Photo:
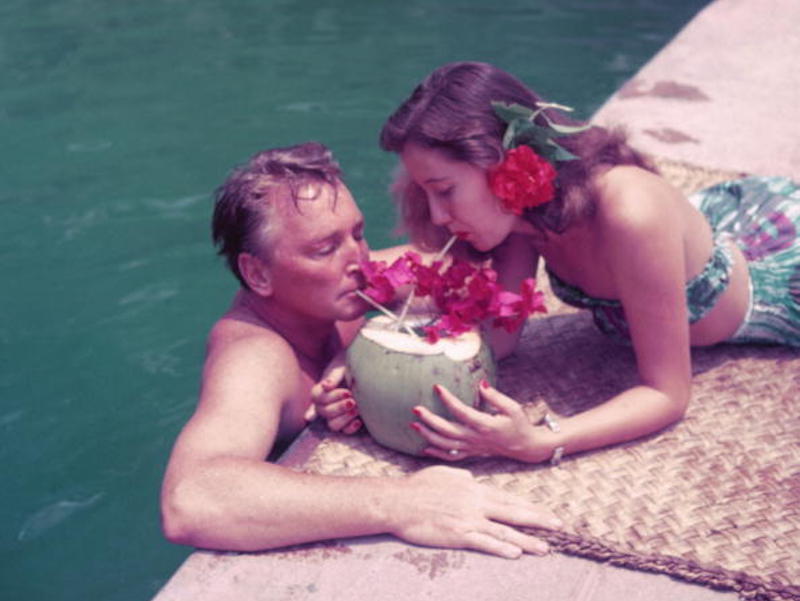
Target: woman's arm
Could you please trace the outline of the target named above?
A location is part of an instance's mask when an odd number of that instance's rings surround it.
[[[640,384],[623,392],[602,405],[562,421],[560,438],[554,442],[568,453],[633,439],[658,430],[683,417],[690,398],[691,376],[690,340],[685,288],[686,274],[683,214],[672,190],[652,176],[641,179],[636,172],[622,172],[613,180],[606,183],[606,200],[600,206],[597,221],[604,243],[605,258],[611,268],[613,283],[624,309],[636,358]]]
[[[603,241],[596,258],[608,265],[613,287],[624,308],[635,352],[640,383],[592,409],[568,418],[558,418],[560,428],[557,433],[542,425],[534,425],[515,401],[490,388],[482,390],[483,398],[497,409],[494,416],[475,412],[450,395],[442,395],[443,401],[459,419],[459,423],[447,422],[420,408],[421,432],[431,443],[429,454],[449,460],[476,455],[499,454],[534,462],[546,460],[560,447],[565,454],[600,447],[633,439],[656,431],[681,418],[689,402],[691,374],[689,331],[685,295],[686,272],[681,211],[677,210],[671,189],[664,189],[658,181],[646,179],[643,183],[636,174],[625,173],[613,183],[614,187],[604,189],[605,197],[599,208],[595,225],[599,228],[598,239]],[[460,450],[456,456],[446,452],[452,448]]]

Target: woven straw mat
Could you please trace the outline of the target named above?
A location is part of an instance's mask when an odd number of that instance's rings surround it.
[[[800,600],[800,352],[778,347],[720,345],[693,351],[693,398],[685,419],[664,431],[634,442],[565,458],[560,467],[524,464],[504,459],[473,460],[462,464],[480,480],[524,496],[551,508],[568,524],[563,533],[544,532],[554,549],[623,566],[673,575],[689,581],[738,592],[741,599]],[[557,413],[571,415],[601,402],[637,381],[633,351],[610,342],[594,329],[590,315],[567,308],[551,295],[544,278],[540,278],[550,312],[546,317],[528,320],[518,352],[499,365],[499,388],[524,403],[547,403]],[[301,469],[312,473],[345,475],[400,476],[434,463],[384,449],[365,435],[348,437],[318,430],[322,440]],[[658,160],[662,173],[685,193],[739,174],[722,173]]]

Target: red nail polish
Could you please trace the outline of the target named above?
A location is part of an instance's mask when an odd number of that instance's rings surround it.
[[[441,386],[437,384],[433,385],[433,390],[435,394],[440,395],[441,395]]]
[[[489,382],[485,379],[481,379],[480,383],[479,383],[481,388],[485,388],[484,389],[489,387]]]
[[[355,403],[352,399],[348,399],[345,403],[345,407],[347,410],[351,410],[355,407]]]
[[[415,422],[408,423],[410,428],[416,431],[419,431],[419,424]]]
[[[412,411],[415,415],[420,416],[421,416],[421,410],[418,408],[416,407],[412,409]]]

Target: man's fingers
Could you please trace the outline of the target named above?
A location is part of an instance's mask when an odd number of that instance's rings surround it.
[[[488,534],[496,539],[512,545],[528,553],[542,555],[549,552],[549,546],[546,541],[531,535],[522,532],[504,524],[492,523],[488,530]]]
[[[563,522],[549,509],[529,501],[519,496],[494,488],[492,495],[492,506],[487,516],[496,521],[517,526],[528,526],[539,527],[557,530],[563,528]]]
[[[517,559],[522,555],[523,549],[517,545],[497,538],[489,534],[482,532],[473,531],[466,534],[466,547],[472,549],[509,559]]]

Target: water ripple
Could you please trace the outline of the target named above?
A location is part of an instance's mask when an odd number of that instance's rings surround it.
[[[42,508],[27,519],[24,523],[17,536],[17,541],[24,542],[37,538],[53,527],[61,523],[77,512],[89,508],[106,495],[101,492],[86,499],[77,501],[67,500],[62,500]]]
[[[107,140],[98,140],[100,141],[82,142],[73,142],[68,144],[67,147],[68,152],[77,153],[83,153],[100,152],[108,149],[112,147],[112,142]]]
[[[22,410],[17,410],[0,416],[0,427],[8,425],[20,419],[24,413]]]
[[[134,291],[120,299],[117,303],[121,306],[132,305],[152,305],[176,296],[180,290],[175,283],[156,283],[144,287]]]

